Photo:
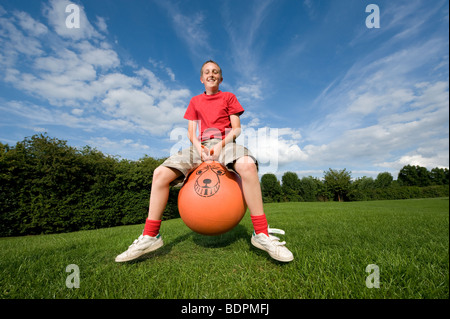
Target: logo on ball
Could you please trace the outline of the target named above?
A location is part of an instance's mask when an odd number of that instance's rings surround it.
[[[220,187],[220,176],[224,175],[225,173],[223,169],[220,165],[214,164],[210,164],[205,167],[201,169],[196,172],[197,178],[194,185],[195,192],[200,196],[204,197],[208,197],[212,196],[217,193]]]

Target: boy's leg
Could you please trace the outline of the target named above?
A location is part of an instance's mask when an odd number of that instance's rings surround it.
[[[268,226],[266,217],[264,213],[262,197],[260,184],[256,165],[252,158],[245,156],[238,159],[235,164],[234,167],[236,171],[241,177],[244,196],[249,209],[251,218],[256,234],[258,234],[262,232],[268,235]]]
[[[255,230],[251,241],[254,246],[267,252],[268,252],[271,257],[279,261],[288,262],[293,260],[293,254],[284,246],[285,242],[279,242],[279,238],[269,235],[269,230],[267,220],[264,212],[261,189],[256,165],[253,159],[247,155],[238,159],[235,163],[234,168],[241,178],[243,191],[245,200],[250,211],[251,219]],[[282,231],[278,230],[278,232],[283,233]]]
[[[151,191],[148,217],[145,225],[143,234],[136,240],[129,247],[126,251],[116,257],[116,262],[123,262],[136,259],[144,255],[161,247],[163,244],[162,238],[159,234],[159,230],[163,213],[168,200],[170,185],[170,183],[180,176],[182,172],[163,166],[159,166],[154,172],[152,182],[152,187]]]
[[[234,168],[241,178],[242,182],[243,191],[245,200],[250,211],[251,216],[260,216],[264,215],[262,196],[258,173],[256,165],[253,159],[249,156],[245,156],[238,159],[234,164]]]
[[[170,183],[180,176],[181,172],[175,169],[163,166],[159,166],[153,173],[152,186],[150,194],[149,210],[144,229],[143,235],[154,237],[158,235],[161,224],[162,216],[168,200],[170,187]]]
[[[175,169],[163,166],[159,166],[159,167],[155,169],[153,175],[149,206],[148,219],[153,220],[161,220],[162,216],[168,200],[170,187],[170,183],[172,182],[181,175],[181,172]]]

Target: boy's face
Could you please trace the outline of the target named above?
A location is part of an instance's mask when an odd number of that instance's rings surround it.
[[[214,63],[208,63],[203,66],[201,78],[200,77],[201,82],[205,85],[205,90],[208,92],[213,92],[217,91],[219,86],[223,79],[222,77],[220,68]]]

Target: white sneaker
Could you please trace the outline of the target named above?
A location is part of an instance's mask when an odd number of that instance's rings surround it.
[[[124,262],[133,260],[138,258],[163,246],[163,242],[160,234],[156,235],[158,236],[153,237],[146,235],[145,236],[141,235],[131,244],[127,250],[116,257],[115,262]]]
[[[261,233],[256,235],[254,231],[251,240],[252,245],[258,248],[267,252],[274,259],[278,261],[285,262],[291,262],[294,258],[292,253],[289,249],[284,246],[286,243],[285,241],[279,242],[280,239],[278,237],[270,235],[271,233],[275,233],[284,235],[285,233],[283,230],[277,229],[268,228],[269,236],[263,233]]]

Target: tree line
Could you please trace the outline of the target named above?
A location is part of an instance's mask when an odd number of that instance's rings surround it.
[[[14,147],[0,143],[0,236],[9,236],[48,233],[67,232],[131,224],[143,223],[147,217],[152,177],[154,169],[162,163],[163,159],[155,159],[147,156],[137,161],[126,160],[104,154],[88,146],[78,149],[67,145],[65,141],[39,134],[17,143]],[[177,189],[170,189],[171,195],[162,219],[168,219],[178,216],[177,201]]]
[[[127,160],[105,154],[88,146],[77,148],[69,146],[66,141],[50,137],[45,134],[37,134],[11,146],[0,142],[0,236],[10,236],[65,232],[143,223],[147,216],[153,171],[165,160],[146,156],[136,161]],[[448,169],[433,169],[430,173],[419,167],[405,166],[399,174],[398,180],[394,182],[390,173],[381,173],[375,180],[366,177],[351,181],[351,172],[331,170],[325,173],[323,181],[312,177],[298,178],[297,174],[290,172],[284,173],[281,184],[273,173],[262,175],[261,184],[264,202],[384,199],[382,195],[372,195],[381,190],[390,190],[385,192],[391,194],[393,189],[416,188],[421,190],[429,189],[425,195],[415,194],[419,197],[448,196]],[[164,220],[178,217],[177,200],[179,189],[171,187],[169,200],[163,216]],[[414,191],[408,190],[410,196]]]
[[[324,172],[323,179],[310,176],[299,178],[295,172],[285,172],[281,179],[281,184],[274,173],[264,174],[261,179],[261,187],[264,202],[317,201],[350,201],[396,199],[443,197],[449,196],[449,170],[445,168],[433,168],[430,172],[426,167],[407,165],[401,168],[396,181],[390,172],[379,173],[376,178],[364,176],[353,180],[350,172],[345,169],[340,170],[330,169]]]

